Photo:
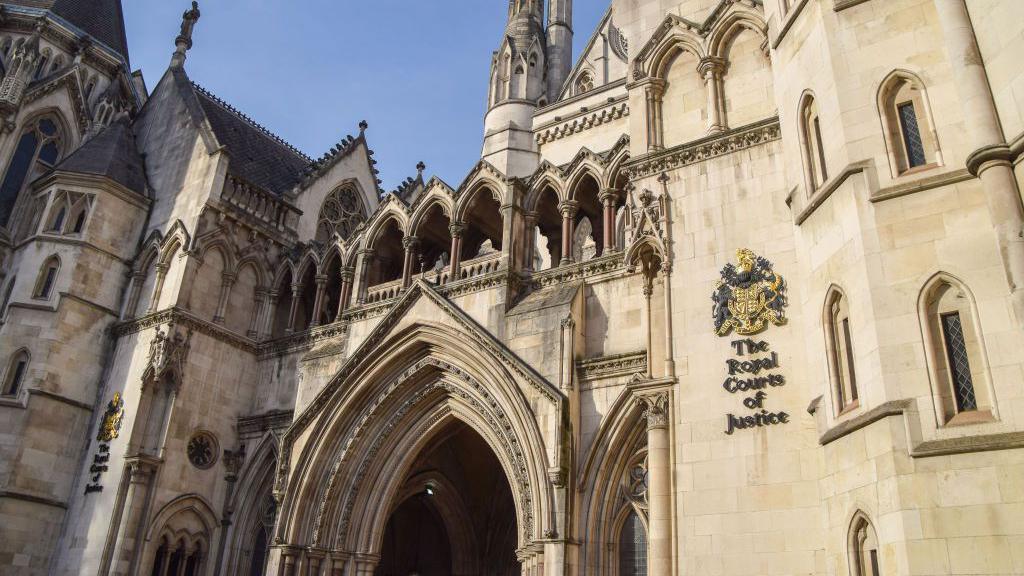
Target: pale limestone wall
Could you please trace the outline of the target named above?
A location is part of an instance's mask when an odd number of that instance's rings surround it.
[[[298,195],[295,205],[303,212],[296,231],[300,239],[310,239],[315,238],[320,209],[326,196],[343,183],[354,181],[358,190],[362,193],[362,201],[367,210],[368,214],[373,212],[381,201],[377,197],[376,177],[370,170],[367,144],[361,142],[351,151],[347,152],[338,162]]]
[[[725,102],[725,118],[730,127],[740,127],[778,114],[774,100],[774,94],[771,64],[768,56],[762,48],[762,39],[754,32],[744,29],[732,38],[724,55],[729,63],[723,79],[723,94]]]
[[[676,56],[668,67],[665,90],[663,98],[663,127],[665,148],[698,139],[706,133],[708,112],[707,91],[698,71],[698,58],[689,52],[682,52]]]
[[[1024,36],[1017,6],[1013,3],[996,0],[968,0],[967,4],[990,83],[1006,140],[1010,142],[1019,137],[1024,129],[1024,75],[1019,64],[1019,57],[1024,51]]]

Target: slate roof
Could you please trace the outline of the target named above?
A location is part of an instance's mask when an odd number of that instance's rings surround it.
[[[129,56],[121,0],[5,0],[4,4],[47,10],[68,22],[115,51],[128,62]]]
[[[122,118],[112,124],[89,140],[56,166],[53,171],[59,171],[102,176],[108,178],[130,190],[141,195],[146,195],[146,179],[143,159],[139,153],[127,118]]]
[[[237,110],[193,82],[196,95],[214,133],[220,144],[226,147],[230,157],[229,171],[246,180],[279,196],[283,195],[299,183],[303,173],[312,163],[311,159]]]

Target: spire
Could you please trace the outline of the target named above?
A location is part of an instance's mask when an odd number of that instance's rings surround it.
[[[572,69],[573,63],[572,47],[573,43],[572,14],[572,0],[549,0],[547,23],[548,65],[547,91],[549,102],[553,102],[558,98],[562,88]]]
[[[186,53],[192,46],[192,36],[195,25],[201,16],[197,1],[192,1],[192,9],[183,13],[180,32],[175,41],[176,48],[171,60],[171,67],[176,68],[182,67],[186,58]]]

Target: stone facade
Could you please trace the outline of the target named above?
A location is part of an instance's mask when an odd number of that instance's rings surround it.
[[[570,0],[515,0],[492,62],[481,160],[457,186],[419,171],[394,192],[380,190],[365,123],[317,160],[306,156],[188,78],[186,63],[200,9],[187,6],[170,64],[150,92],[140,73],[128,73],[120,2],[102,0],[87,15],[72,1],[3,2],[0,14],[0,220],[0,291],[0,574],[371,576],[375,574],[828,575],[1024,574],[1024,210],[1022,200],[1024,6],[1000,0],[615,0],[575,60]]]

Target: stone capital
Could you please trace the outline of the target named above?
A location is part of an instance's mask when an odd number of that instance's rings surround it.
[[[647,430],[667,428],[669,424],[669,414],[670,408],[669,395],[667,391],[663,391],[637,395],[637,401],[643,411],[643,415],[647,422]]]
[[[558,208],[563,217],[573,218],[577,214],[579,207],[579,202],[575,200],[566,200],[559,203]]]
[[[453,238],[457,237],[461,237],[465,231],[466,227],[465,223],[457,222],[449,225],[449,230],[450,234]]]
[[[727,66],[727,62],[724,58],[712,56],[705,56],[699,63],[697,68],[698,72],[704,80],[720,77],[725,73]]]
[[[417,249],[420,243],[419,238],[412,236],[407,236],[402,239],[403,248],[408,251]]]

